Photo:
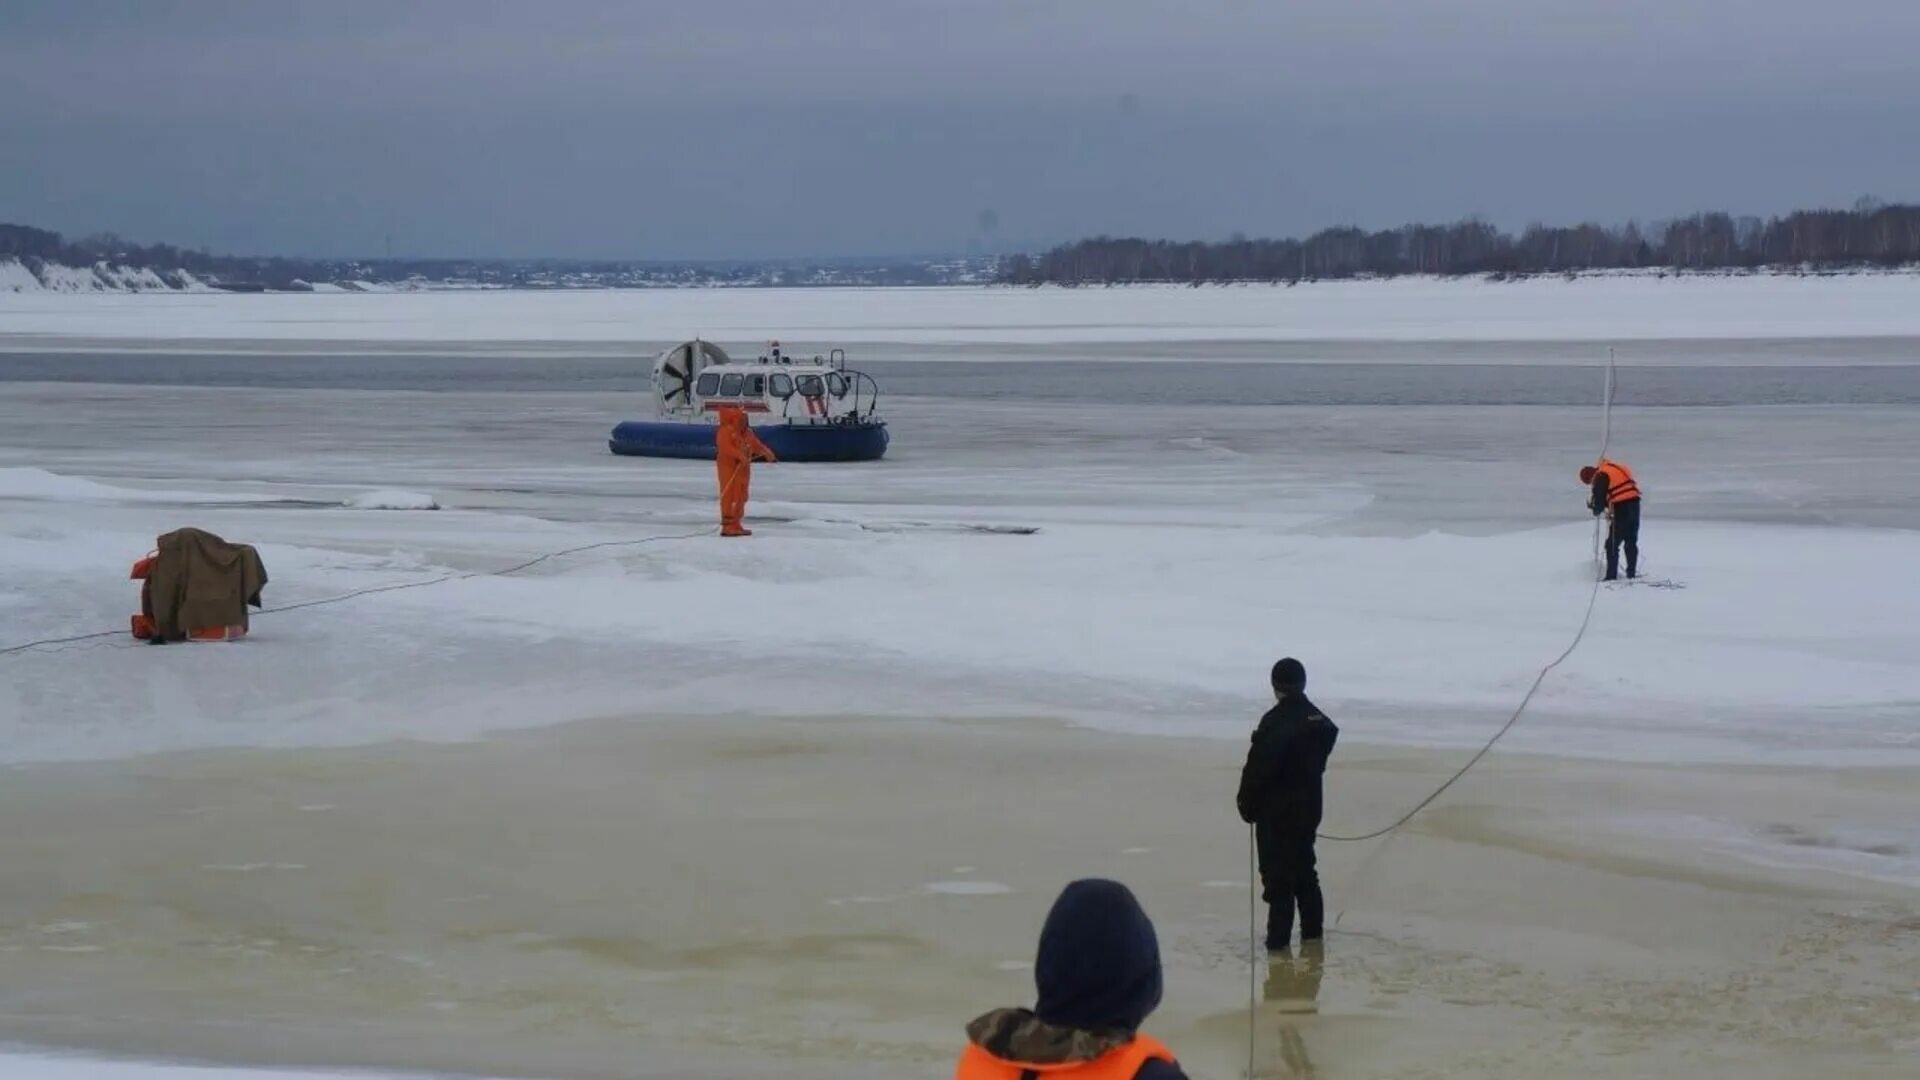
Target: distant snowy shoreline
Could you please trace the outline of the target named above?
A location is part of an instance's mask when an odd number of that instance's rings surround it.
[[[1920,277],[1920,263],[1893,267],[1868,265],[1845,267],[1803,265],[1697,269],[1667,267],[1611,268],[1587,270],[1453,274],[1359,274],[1342,277],[1312,277],[1297,279],[1240,279],[1194,282],[1170,280],[1146,280],[1123,282],[1044,283],[1028,284],[994,283],[993,288],[1032,290],[1054,290],[1150,288],[1216,289],[1220,288],[1289,287],[1335,284],[1385,284],[1399,282],[1428,282],[1510,284],[1558,280],[1570,282],[1615,279],[1662,280],[1784,278]]]
[[[778,341],[810,349],[848,347],[897,355],[917,349],[972,349],[969,358],[1017,356],[1017,347],[1073,343],[1097,356],[1135,355],[1148,346],[1173,359],[1194,355],[1208,343],[1317,342],[1605,342],[1712,339],[1793,341],[1920,338],[1920,273],[1683,275],[1608,272],[1578,279],[1532,278],[1515,281],[1426,277],[1308,282],[1293,286],[933,287],[420,290],[314,295],[0,293],[0,351],[46,351],[188,342],[201,349],[224,343],[355,343],[357,348],[526,344],[541,352],[587,345],[655,348],[696,334],[724,343]]]
[[[35,261],[38,266],[32,267],[17,259],[0,259],[0,293],[123,293],[146,292],[212,292],[209,286],[184,270],[158,271],[101,262],[82,267]]]
[[[1294,279],[1242,279],[1198,282],[1154,281],[1012,284],[973,279],[938,283],[853,283],[831,279],[788,281],[779,276],[747,280],[651,280],[611,283],[596,278],[555,280],[519,285],[458,279],[295,281],[287,288],[225,287],[201,279],[184,270],[159,271],[100,262],[86,267],[36,261],[31,266],[17,259],[0,259],[0,294],[30,294],[268,292],[285,295],[408,292],[553,292],[808,289],[867,288],[897,290],[956,288],[1058,291],[1152,288],[1226,289],[1241,288],[1288,288],[1339,283],[1368,284],[1411,282],[1516,283],[1559,280],[1649,279],[1920,277],[1920,265],[1839,267],[1807,265],[1701,269],[1649,268],[1446,275],[1432,274],[1378,275]]]

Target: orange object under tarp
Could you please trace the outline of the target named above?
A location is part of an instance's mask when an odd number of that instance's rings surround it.
[[[247,605],[261,606],[260,593],[268,578],[256,552],[250,545],[230,544],[215,535],[194,529],[182,529],[159,537],[156,551],[136,561],[130,569],[129,579],[142,581],[141,612],[130,618],[130,631],[136,639],[151,641],[236,641],[248,635]],[[155,609],[155,582],[165,586],[164,611]]]

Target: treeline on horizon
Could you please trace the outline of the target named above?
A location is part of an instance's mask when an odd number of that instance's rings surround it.
[[[0,260],[15,259],[36,270],[41,263],[85,268],[100,263],[159,272],[184,271],[203,281],[285,289],[305,283],[347,280],[402,281],[412,277],[435,279],[458,276],[484,284],[510,286],[523,282],[529,271],[546,265],[548,260],[502,260],[423,258],[343,259],[278,256],[223,255],[161,243],[142,245],[107,232],[71,241],[58,232],[23,225],[0,223]],[[553,264],[584,272],[615,273],[626,264],[600,260],[552,260]]]
[[[898,258],[671,260],[657,262],[579,258],[434,258],[400,257],[352,259],[285,256],[223,255],[161,243],[142,245],[107,232],[72,241],[52,230],[0,222],[0,260],[18,260],[37,273],[46,264],[86,268],[100,263],[161,273],[184,271],[203,281],[227,287],[248,286],[276,290],[297,289],[304,283],[355,281],[388,282],[456,280],[497,287],[546,287],[555,274],[576,275],[614,286],[691,279],[703,284],[762,284],[773,274],[838,274],[840,279],[875,285],[942,284],[941,267],[929,261]],[[980,268],[978,280],[988,280],[992,263]]]
[[[1768,220],[1705,212],[1644,230],[1637,222],[1614,228],[1589,223],[1570,227],[1530,226],[1515,237],[1476,217],[1450,225],[1411,225],[1371,233],[1355,227],[1327,229],[1304,240],[1233,238],[1224,242],[1179,242],[1102,237],[1061,245],[1039,256],[1015,255],[1003,261],[999,281],[1016,285],[1273,282],[1411,275],[1527,276],[1627,269],[1714,271],[1796,268],[1893,267],[1920,263],[1920,205],[1884,205],[1865,198],[1852,210],[1802,210]]]
[[[22,225],[0,223],[0,260],[16,259],[36,270],[38,263],[83,267],[101,263],[160,272],[183,271],[203,280],[242,282],[283,289],[301,281],[324,281],[367,271],[368,265],[345,260],[219,255],[200,249],[188,249],[162,243],[141,245],[107,232],[71,241],[58,232]],[[381,265],[386,274],[440,271],[454,264],[441,260],[389,260]]]

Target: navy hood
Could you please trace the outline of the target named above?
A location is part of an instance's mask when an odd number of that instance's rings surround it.
[[[1091,1031],[1120,1029],[1132,1033],[1157,1008],[1163,993],[1162,967],[1154,927],[1130,890],[1111,880],[1085,879],[1068,885],[1053,905],[1042,931],[1034,970],[1038,994],[1035,1013],[1045,1024]]]

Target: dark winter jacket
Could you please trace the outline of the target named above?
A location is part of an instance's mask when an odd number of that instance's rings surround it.
[[[1609,505],[1612,477],[1603,469],[1596,472],[1592,481],[1588,506],[1595,517],[1605,512]]]
[[[1338,727],[1302,693],[1289,694],[1264,715],[1253,735],[1236,798],[1239,815],[1247,823],[1304,815],[1317,821],[1321,810],[1323,775],[1338,736]]]
[[[1053,906],[1041,934],[1034,972],[1038,996],[1035,1009],[999,1009],[981,1016],[967,1027],[970,1042],[1002,1062],[1046,1066],[1092,1061],[1133,1041],[1140,1026],[1160,1003],[1163,988],[1161,963],[1154,927],[1128,888],[1116,882],[1089,878],[1069,884]],[[1135,1074],[1136,1080],[1186,1080],[1177,1064],[1150,1059]]]

